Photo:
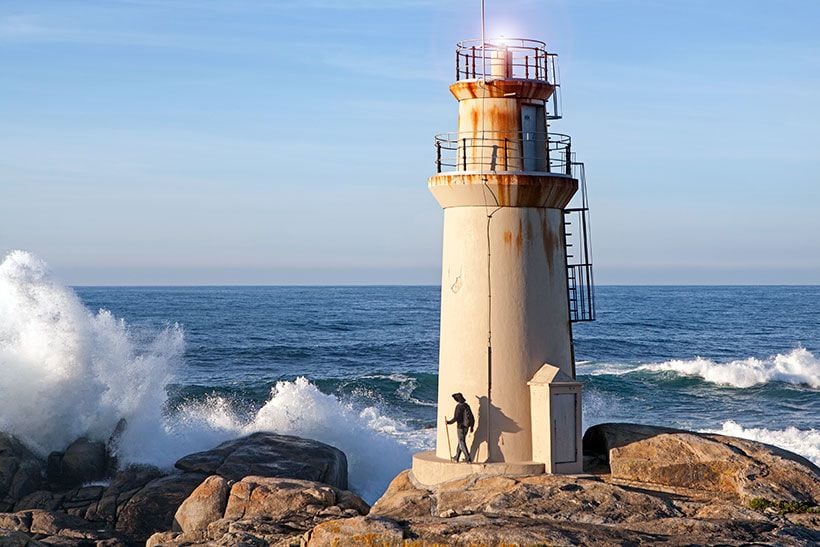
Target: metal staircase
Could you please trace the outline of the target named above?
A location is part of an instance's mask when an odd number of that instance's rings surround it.
[[[594,321],[596,313],[592,261],[591,236],[584,164],[576,162],[571,162],[572,174],[579,182],[579,191],[568,208],[564,209],[564,229],[566,249],[569,313],[571,322]]]

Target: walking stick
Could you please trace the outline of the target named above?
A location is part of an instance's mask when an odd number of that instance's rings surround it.
[[[452,454],[451,443],[449,435],[449,424],[446,422],[448,421],[446,416],[444,417],[445,421],[445,427],[447,440],[448,448],[448,454],[451,460],[452,460],[453,456]]]

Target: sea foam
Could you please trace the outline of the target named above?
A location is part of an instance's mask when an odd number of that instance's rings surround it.
[[[820,361],[807,349],[799,347],[786,354],[778,354],[768,359],[749,358],[721,363],[699,357],[692,360],[672,360],[661,363],[643,365],[633,370],[658,372],[669,371],[688,376],[698,376],[708,382],[741,388],[745,388],[772,382],[781,382],[799,385],[806,385],[816,389],[820,388]]]
[[[148,463],[169,469],[178,458],[192,452],[209,449],[223,441],[259,431],[298,435],[332,444],[347,453],[351,487],[372,503],[396,473],[409,466],[411,452],[429,442],[428,435],[414,436],[407,427],[371,406],[360,407],[322,392],[305,378],[275,384],[266,403],[256,411],[239,410],[231,399],[215,397],[184,403],[169,411],[166,388],[183,359],[184,339],[182,328],[173,325],[147,340],[107,311],[90,312],[73,291],[54,280],[44,262],[24,251],[13,251],[0,265],[0,431],[12,433],[41,455],[63,448],[80,436],[106,441],[122,417],[128,424],[116,447],[122,463]]]
[[[804,456],[816,464],[820,466],[820,430],[815,429],[803,430],[792,427],[788,427],[782,430],[772,430],[764,428],[746,428],[731,420],[730,420],[723,423],[721,429],[705,430],[703,432],[715,433],[748,439],[776,446]]]

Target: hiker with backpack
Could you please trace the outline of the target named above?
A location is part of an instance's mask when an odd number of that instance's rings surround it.
[[[471,456],[466,444],[466,437],[468,430],[472,432],[475,424],[475,420],[470,407],[461,393],[456,393],[451,396],[457,403],[454,413],[454,417],[450,420],[446,420],[446,424],[457,424],[458,442],[458,446],[455,457],[451,461],[458,462],[462,452],[467,463],[472,463]]]

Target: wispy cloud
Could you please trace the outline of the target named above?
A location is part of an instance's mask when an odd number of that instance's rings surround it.
[[[40,17],[31,15],[11,15],[0,17],[0,41],[30,43],[66,43],[108,45],[117,45],[151,47],[195,47],[194,45],[178,37],[165,36],[161,34],[114,30],[104,30],[66,26],[52,25],[43,21]]]
[[[115,0],[120,4],[149,7],[207,9],[226,11],[233,11],[264,8],[272,10],[291,9],[361,10],[385,10],[408,9],[433,6],[440,3],[435,0],[272,0],[244,0],[240,1],[210,0]]]
[[[251,36],[238,35],[220,36],[153,31],[129,30],[126,24],[119,20],[98,21],[91,18],[81,23],[62,19],[53,21],[37,15],[10,15],[0,17],[0,43],[39,44],[65,44],[101,46],[149,48],[244,53],[264,51],[266,56],[286,56],[285,52],[280,48],[273,47],[273,41],[260,41]],[[290,48],[313,47],[311,43],[290,42]]]
[[[35,37],[43,34],[47,29],[38,24],[33,16],[17,15],[0,16],[0,37],[11,38],[20,38]]]

